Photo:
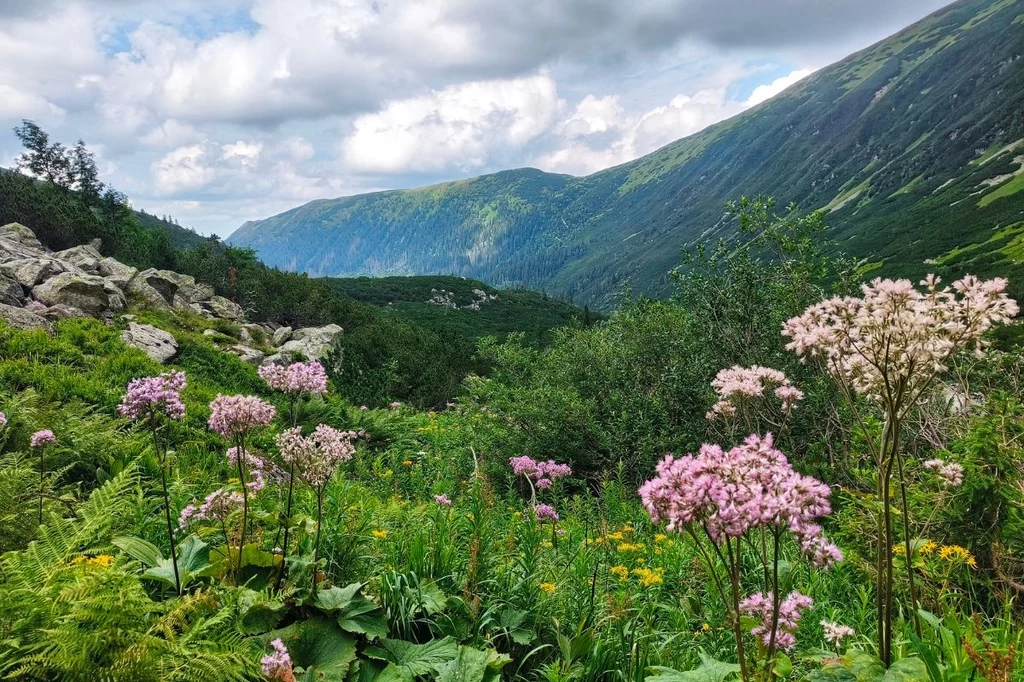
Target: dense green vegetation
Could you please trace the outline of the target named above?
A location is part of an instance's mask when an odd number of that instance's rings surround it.
[[[250,320],[299,327],[339,324],[345,329],[337,351],[338,380],[352,400],[379,406],[396,399],[425,407],[440,406],[453,397],[468,372],[484,373],[487,364],[476,354],[476,341],[488,335],[503,339],[512,331],[527,331],[533,343],[548,343],[552,327],[585,322],[588,312],[542,295],[519,291],[500,292],[484,287],[499,298],[480,310],[450,310],[425,303],[440,280],[412,278],[357,284],[313,278],[265,266],[250,249],[231,247],[214,238],[205,238],[164,219],[131,209],[125,197],[107,186],[99,197],[80,190],[72,173],[60,183],[40,180],[18,172],[0,171],[0,224],[18,222],[30,227],[47,247],[57,250],[100,238],[102,253],[137,267],[175,270],[212,285],[217,293],[241,304]],[[33,165],[37,177],[64,177],[63,146],[49,141],[45,133],[27,121],[23,127],[42,140],[34,148],[26,147],[25,166]],[[393,296],[399,304],[386,311],[380,308],[381,296]],[[469,284],[444,281],[463,298]],[[83,143],[78,144],[79,154],[90,158]]]
[[[858,293],[849,261],[830,257],[822,214],[777,213],[768,201],[738,203],[730,213],[741,239],[691,256],[668,301],[634,300],[590,327],[560,330],[550,348],[531,347],[518,335],[481,344],[493,372],[468,379],[445,410],[420,411],[401,405],[363,410],[348,390],[362,379],[334,374],[322,396],[313,383],[304,396],[275,392],[255,368],[217,350],[201,317],[136,310],[143,320],[173,331],[183,351],[165,368],[120,342],[119,327],[88,318],[59,321],[56,334],[0,329],[0,552],[0,674],[15,680],[132,680],[559,681],[798,680],[810,682],[1005,682],[1024,679],[1024,622],[1018,597],[1024,578],[1024,475],[1020,439],[1024,424],[1021,350],[956,354],[925,398],[912,404],[896,431],[883,424],[883,402],[842,393],[833,377],[786,348],[781,324],[832,293]],[[729,448],[769,428],[796,472],[823,480],[832,508],[812,512],[846,557],[828,570],[809,565],[792,533],[770,523],[712,552],[706,538],[653,522],[635,492],[665,453],[695,452],[705,441]],[[710,387],[720,370],[736,364],[779,368],[803,395],[787,420],[768,393],[742,405],[740,422],[705,417],[722,394]],[[781,650],[758,635],[763,616],[739,615],[718,578],[735,565],[734,587],[744,598],[767,589],[802,592],[814,600],[786,616]],[[869,452],[899,433],[900,471],[891,501],[900,512],[891,545],[878,543],[876,485],[883,475]],[[291,460],[287,430],[297,424],[308,436],[318,424],[352,432],[324,473],[302,457]],[[892,653],[880,649],[875,571],[880,557],[893,558]],[[184,371],[180,416],[148,391],[125,392],[130,379]],[[212,402],[220,395],[250,395],[276,407],[277,415],[243,418]],[[118,413],[118,404],[153,406],[153,430]],[[932,460],[961,467],[958,484],[942,478]],[[543,464],[552,486],[530,472],[550,458],[573,469]],[[233,444],[253,456],[242,464],[224,451]],[[274,470],[298,471],[293,487]]]
[[[1024,146],[1024,60],[1024,6],[1016,0],[961,0],[882,42],[814,74],[766,103],[632,162],[580,178],[522,169],[407,191],[382,192],[311,203],[265,220],[246,224],[229,239],[233,244],[253,247],[266,263],[319,275],[446,273],[476,278],[498,285],[517,284],[572,296],[576,301],[610,308],[627,282],[638,293],[666,296],[673,287],[665,273],[678,262],[680,245],[692,246],[729,228],[721,219],[723,203],[743,194],[768,194],[807,210],[827,208],[832,234],[845,252],[878,264],[875,274],[919,276],[927,271],[1018,274],[1022,263],[1017,237],[1024,220]]]

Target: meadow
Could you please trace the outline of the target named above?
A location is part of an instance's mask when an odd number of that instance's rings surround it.
[[[692,254],[669,301],[629,300],[604,321],[557,331],[549,348],[526,343],[520,335],[481,340],[477,353],[489,372],[466,377],[453,400],[429,412],[394,399],[361,404],[339,388],[359,380],[334,361],[256,368],[216,349],[200,316],[132,312],[175,333],[181,352],[165,367],[119,340],[123,320],[67,319],[53,333],[0,328],[0,676],[16,680],[298,680],[491,682],[496,680],[704,682],[790,680],[821,682],[1020,680],[1024,581],[1023,356],[1011,333],[1017,309],[1002,280],[855,282],[856,266],[821,249],[822,215],[800,216],[756,200],[735,205],[742,241]],[[221,321],[219,333],[240,333]]]

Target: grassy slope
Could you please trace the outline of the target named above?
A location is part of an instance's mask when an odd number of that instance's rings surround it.
[[[823,70],[762,105],[630,163],[580,179],[523,169],[403,192],[388,192],[316,202],[241,228],[230,241],[254,247],[268,263],[321,275],[448,273],[572,294],[578,300],[608,304],[627,281],[640,291],[659,294],[668,289],[667,269],[679,262],[679,247],[712,238],[723,229],[722,206],[728,200],[763,192],[806,209],[831,208],[830,223],[844,250],[883,263],[881,274],[919,274],[930,260],[969,244],[987,242],[993,231],[1024,218],[1024,201],[1017,157],[1024,151],[1006,148],[1024,136],[1024,3],[1019,0],[964,0],[865,50]],[[986,247],[968,266],[1016,275],[1021,262]],[[969,264],[957,260],[946,267],[953,273]]]

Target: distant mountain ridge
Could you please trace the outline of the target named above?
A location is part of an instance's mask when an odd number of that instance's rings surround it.
[[[229,238],[229,244],[253,247],[265,263],[321,276],[448,273],[480,279],[496,285],[523,284],[606,306],[627,281],[635,291],[662,295],[670,285],[666,272],[680,261],[680,247],[726,234],[722,208],[727,200],[763,193],[806,210],[828,208],[832,234],[843,250],[868,260],[863,270],[916,277],[927,270],[1024,275],[1024,10],[1024,0],[960,0],[887,39],[810,76],[769,101],[629,163],[580,178],[523,168],[406,191],[390,191],[312,202],[270,218],[245,224]]]

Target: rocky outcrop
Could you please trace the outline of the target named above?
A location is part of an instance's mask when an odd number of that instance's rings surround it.
[[[138,269],[120,262],[110,257],[106,257],[99,261],[99,274],[109,281],[115,284],[124,291],[127,290],[129,283],[135,278],[138,273]]]
[[[96,275],[100,275],[100,262],[103,258],[101,254],[95,248],[90,245],[80,245],[54,254],[54,258],[58,260],[70,263],[87,274]]]
[[[244,362],[255,365],[259,365],[264,357],[264,353],[254,348],[240,344],[229,346],[226,350],[237,356]]]
[[[222,296],[214,295],[207,301],[201,302],[199,305],[216,317],[231,320],[241,320],[244,316],[244,311],[239,305]]]
[[[17,329],[27,330],[38,329],[44,329],[48,331],[52,331],[52,326],[50,322],[44,318],[30,311],[20,307],[16,307],[0,303],[0,320],[2,320],[8,325]]]
[[[125,297],[118,287],[98,276],[65,272],[48,279],[32,289],[31,294],[34,299],[48,306],[64,305],[74,307],[92,315],[97,315],[110,311],[118,311],[125,307]]]
[[[25,295],[22,285],[17,281],[0,272],[0,304],[15,306],[20,306],[24,303]]]
[[[121,333],[122,340],[128,345],[139,349],[152,359],[161,363],[165,363],[174,357],[178,351],[178,344],[171,334],[154,326],[133,322],[129,322],[129,327]]]
[[[275,347],[279,347],[288,341],[292,338],[293,330],[291,327],[280,327],[273,332],[272,342]]]
[[[318,360],[326,356],[343,330],[339,325],[331,324],[320,327],[303,328],[293,332],[291,339],[280,346],[279,351],[286,353],[298,353],[311,360]]]
[[[25,226],[18,223],[10,223],[0,227],[0,240],[7,241],[21,246],[34,251],[42,251],[46,250],[36,237],[34,232]]]
[[[25,288],[29,289],[56,275],[66,272],[70,269],[66,264],[52,258],[40,257],[23,258],[13,259],[0,264],[0,270],[10,278],[15,280]]]

